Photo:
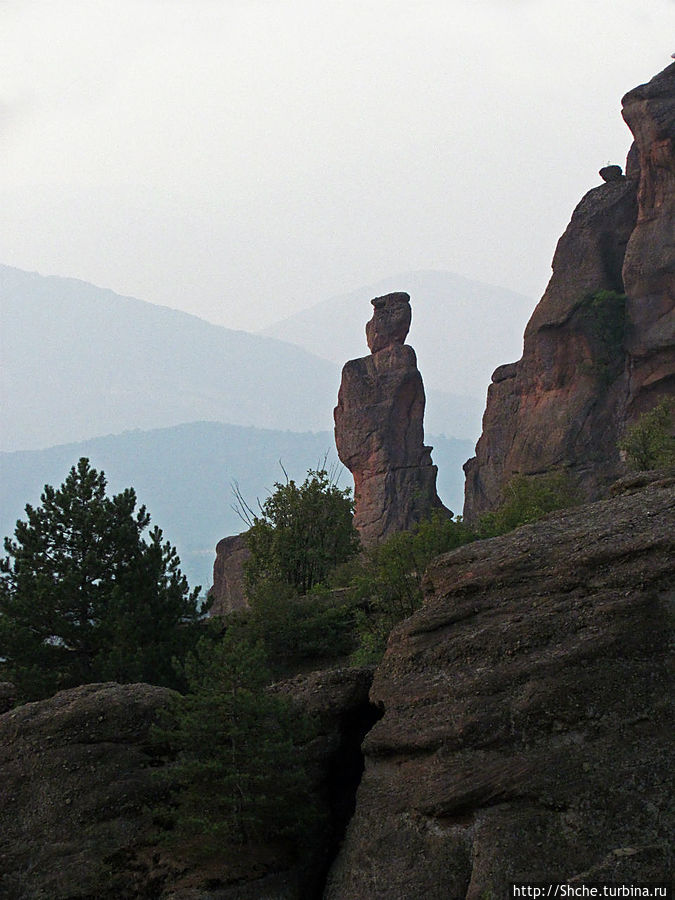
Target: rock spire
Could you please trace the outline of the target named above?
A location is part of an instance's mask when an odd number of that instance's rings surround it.
[[[371,355],[347,362],[343,368],[337,406],[334,411],[336,444],[339,457],[352,473],[355,481],[355,524],[364,546],[376,544],[394,532],[408,529],[429,516],[435,508],[449,515],[436,492],[437,469],[431,461],[431,447],[424,446],[423,423],[425,400],[423,384],[413,348],[404,343],[411,323],[410,297],[407,293],[397,292],[373,299],[374,314],[366,326],[366,336]]]

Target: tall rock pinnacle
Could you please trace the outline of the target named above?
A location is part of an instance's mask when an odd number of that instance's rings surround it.
[[[414,350],[404,343],[411,323],[410,296],[401,292],[373,299],[374,315],[366,326],[366,336],[371,355],[347,362],[343,368],[337,406],[334,411],[336,444],[339,457],[352,473],[355,481],[355,524],[364,546],[376,544],[394,532],[408,529],[429,516],[435,508],[448,514],[436,492],[437,467],[432,464],[430,447],[424,445],[423,424],[425,393]]]

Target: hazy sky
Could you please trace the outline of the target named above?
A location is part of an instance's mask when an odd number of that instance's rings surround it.
[[[621,95],[666,67],[675,48],[675,0],[255,0],[0,0],[0,262],[39,272],[78,277],[125,294],[184,309],[226,326],[253,330],[327,297],[411,268],[439,268],[539,296],[547,283],[554,246],[581,194],[599,182],[596,170],[609,161],[623,164],[631,137],[619,114]]]

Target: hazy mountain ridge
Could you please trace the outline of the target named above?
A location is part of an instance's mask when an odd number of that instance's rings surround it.
[[[71,467],[82,456],[88,456],[94,467],[105,471],[112,493],[133,485],[140,503],[147,505],[153,521],[178,548],[184,570],[192,585],[210,586],[216,543],[222,537],[242,531],[245,526],[231,507],[234,501],[232,484],[237,481],[245,498],[254,505],[257,498],[264,499],[276,481],[284,481],[280,460],[290,477],[302,480],[308,468],[317,468],[328,455],[329,463],[336,460],[332,431],[306,432],[277,431],[209,422],[197,422],[155,430],[127,432],[33,451],[0,452],[0,536],[12,535],[17,518],[23,518],[26,502],[37,506],[44,484],[60,485]],[[472,451],[471,441],[431,437],[427,440],[434,445],[434,459],[439,466],[439,491],[447,504],[457,512],[461,511],[463,486],[462,464]],[[345,469],[339,483],[351,486],[350,474]]]
[[[299,348],[277,340],[217,326],[186,313],[134,299],[72,279],[46,277],[0,265],[0,297],[2,301],[3,361],[3,448],[10,449],[49,446],[62,441],[82,440],[131,428],[154,428],[206,419],[260,427],[285,428],[291,422],[299,431],[329,427],[339,378],[337,367]]]
[[[121,295],[75,279],[39,275],[0,265],[0,295],[2,330],[3,450],[31,449],[117,433],[134,428],[151,429],[204,420],[273,429],[320,430],[331,428],[342,363],[349,357],[339,358],[339,365],[295,344],[272,337],[227,329],[183,312]],[[485,396],[483,384],[476,397],[457,396],[435,389],[428,390],[427,428],[433,432],[477,439]],[[342,325],[361,328],[371,312],[367,297],[358,309],[341,313],[356,320]],[[329,341],[324,333],[316,345],[324,349]],[[420,367],[425,375],[425,358],[420,355]]]
[[[439,390],[452,395],[458,404],[477,402],[482,413],[486,389],[493,370],[506,358],[517,359],[521,356],[523,330],[535,304],[534,300],[504,288],[473,281],[447,271],[419,270],[389,277],[345,294],[337,295],[261,330],[261,334],[294,343],[340,365],[349,359],[367,355],[364,326],[371,313],[370,299],[395,291],[410,293],[413,318],[408,342],[415,348],[428,395]],[[433,429],[453,433],[452,428],[439,429],[435,424]]]

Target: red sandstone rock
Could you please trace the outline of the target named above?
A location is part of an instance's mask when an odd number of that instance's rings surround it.
[[[675,62],[648,83],[632,90],[623,99],[623,116],[634,134],[640,173],[638,196],[639,207],[637,223],[628,243],[623,270],[623,277],[628,298],[626,347],[629,355],[627,418],[632,419],[654,404],[654,397],[675,391]]]
[[[373,354],[382,349],[395,345],[403,344],[408,333],[412,318],[409,294],[402,292],[398,292],[371,300],[375,310],[373,316],[366,325],[366,335],[368,347]]]
[[[213,571],[213,585],[209,593],[209,597],[212,601],[210,616],[218,615],[222,616],[234,611],[248,608],[248,602],[245,592],[244,565],[250,556],[250,552],[246,540],[245,533],[233,536],[226,537],[219,541],[216,547],[216,558]]]
[[[569,472],[585,498],[597,499],[623,470],[616,443],[627,423],[674,389],[675,359],[675,64],[624,98],[624,115],[636,138],[627,160],[627,177],[616,175],[583,197],[555,251],[552,279],[526,327],[522,360],[495,370],[475,456],[465,464],[466,484],[465,516],[469,521],[500,504],[504,487],[515,474],[534,475],[561,468]],[[601,303],[588,300],[602,290],[628,294],[624,310],[620,301]]]
[[[335,417],[335,437],[339,457],[353,474],[355,483],[355,524],[364,546],[376,544],[393,532],[405,530],[427,517],[434,509],[445,510],[436,492],[436,469],[431,460],[431,448],[424,445],[423,424],[425,393],[414,350],[404,343],[411,321],[409,295],[396,293],[373,300],[374,314],[366,329],[369,348],[373,351],[370,356],[350,361],[344,366]]]

